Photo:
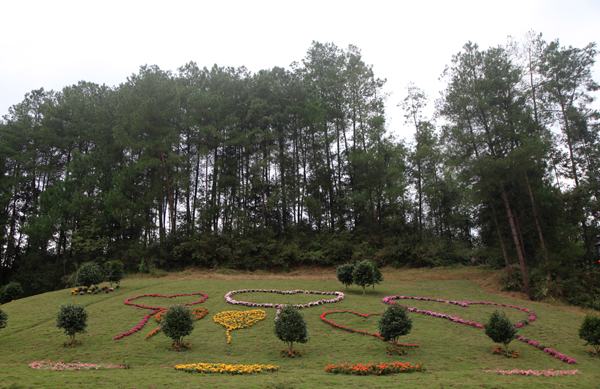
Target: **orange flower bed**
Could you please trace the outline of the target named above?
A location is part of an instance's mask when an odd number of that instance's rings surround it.
[[[352,364],[348,363],[336,364],[329,364],[325,367],[325,371],[329,373],[338,374],[363,375],[385,375],[401,373],[420,372],[425,370],[420,363],[414,365],[409,362],[381,362],[379,363],[365,363],[367,364],[360,363]]]

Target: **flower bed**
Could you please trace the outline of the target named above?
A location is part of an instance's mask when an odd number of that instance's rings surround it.
[[[75,370],[88,370],[111,369],[125,369],[129,367],[127,365],[117,364],[101,364],[91,363],[73,362],[67,363],[60,361],[55,361],[44,360],[40,361],[34,361],[29,363],[29,367],[33,369],[46,370],[58,371]]]
[[[252,374],[266,372],[273,372],[279,370],[279,366],[268,364],[235,364],[213,363],[195,363],[193,364],[180,364],[175,366],[176,370],[194,373],[209,373],[232,374]]]
[[[213,317],[213,321],[225,327],[226,329],[226,339],[228,344],[230,344],[232,340],[231,332],[238,329],[247,328],[266,318],[266,312],[263,310],[249,310],[247,311],[226,311],[220,312]]]
[[[488,373],[493,373],[501,375],[510,375],[533,376],[542,376],[546,377],[563,376],[575,375],[580,372],[577,370],[556,370],[552,369],[546,370],[524,370],[520,369],[504,370],[497,369],[495,370],[483,370]]]
[[[472,305],[489,305],[515,309],[527,313],[528,315],[527,319],[519,321],[515,325],[516,328],[521,328],[528,324],[537,320],[537,315],[530,309],[514,305],[485,301],[451,300],[419,296],[390,295],[383,298],[383,303],[388,304],[397,304],[396,301],[405,299],[422,301],[429,301],[455,305],[466,308]],[[417,313],[448,320],[460,324],[470,326],[476,328],[483,329],[484,325],[478,322],[464,319],[458,316],[406,306],[402,305],[410,312]],[[555,358],[569,364],[575,364],[576,360],[573,358],[561,353],[554,349],[541,345],[540,342],[525,337],[517,334],[516,339],[524,343],[528,344],[541,350]]]
[[[113,337],[114,340],[118,340],[131,335],[141,330],[147,323],[150,319],[158,314],[162,311],[168,310],[168,307],[156,306],[152,306],[144,304],[134,303],[135,300],[146,297],[151,297],[171,299],[173,298],[191,296],[200,296],[199,299],[182,305],[187,306],[191,306],[203,303],[208,299],[208,295],[201,292],[194,293],[188,293],[168,295],[156,294],[145,294],[127,298],[123,304],[142,309],[152,310],[146,315],[132,328],[124,332]]]
[[[401,373],[419,372],[424,371],[424,369],[421,364],[414,365],[409,362],[382,362],[380,363],[370,363],[364,364],[360,363],[354,364],[347,363],[337,364],[329,364],[325,367],[325,371],[329,373],[338,374],[363,375],[385,375]]]
[[[114,292],[115,288],[107,286],[104,286],[100,287],[96,285],[94,285],[90,287],[82,286],[71,289],[71,295],[84,295],[104,293],[109,293]]]
[[[355,333],[374,337],[383,340],[383,338],[380,333],[376,332],[372,333],[365,330],[359,330],[344,326],[332,320],[327,318],[328,315],[339,313],[347,313],[351,314],[365,318],[372,316],[380,316],[382,313],[376,313],[366,314],[353,311],[349,310],[333,310],[323,312],[320,316],[321,320],[335,328],[352,333]],[[403,347],[419,347],[419,344],[407,343],[396,343],[396,345]]]
[[[242,289],[240,290],[236,290],[230,291],[224,296],[227,303],[235,305],[241,305],[250,307],[265,308],[277,308],[277,313],[287,304],[263,303],[259,303],[237,300],[233,298],[233,295],[247,293],[269,293],[285,295],[302,294],[312,294],[332,296],[337,296],[333,298],[317,300],[307,303],[289,304],[299,309],[307,308],[330,303],[336,303],[344,299],[344,293],[337,291],[292,290],[260,289]]]

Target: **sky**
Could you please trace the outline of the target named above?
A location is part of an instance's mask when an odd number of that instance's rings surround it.
[[[600,0],[511,0],[493,1],[443,0],[439,1],[347,0],[294,1],[276,0],[150,1],[120,0],[50,1],[6,0],[0,2],[0,116],[6,114],[10,106],[19,103],[27,92],[40,87],[57,90],[83,80],[114,86],[123,82],[143,64],[155,64],[166,70],[174,70],[191,60],[202,66],[245,66],[252,71],[290,64],[303,58],[312,41],[331,42],[344,48],[351,44],[360,47],[365,62],[372,65],[376,76],[387,79],[384,91],[388,94],[386,110],[388,131],[403,138],[411,137],[412,129],[404,123],[403,113],[397,105],[405,97],[407,85],[411,82],[421,88],[433,99],[438,97],[443,85],[439,78],[444,68],[467,41],[472,41],[484,48],[506,43],[508,35],[521,40],[529,30],[543,33],[547,41],[559,38],[562,44],[581,47],[592,41],[600,42]],[[594,70],[596,80],[600,80],[600,64],[596,64]]]

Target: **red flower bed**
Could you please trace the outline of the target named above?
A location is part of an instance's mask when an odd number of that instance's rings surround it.
[[[373,333],[363,330],[354,329],[340,324],[332,320],[327,318],[328,315],[338,313],[348,313],[365,318],[372,316],[380,316],[382,313],[376,313],[366,314],[349,310],[334,310],[323,312],[320,316],[321,320],[335,328],[346,331],[352,333],[356,333],[360,334],[374,337],[383,340],[382,336],[378,332]],[[404,347],[419,347],[419,344],[405,343],[395,343],[399,346]]]
[[[189,303],[183,304],[185,306],[191,306],[203,303],[208,299],[208,295],[201,292],[194,293],[186,293],[169,295],[155,294],[145,294],[127,298],[124,302],[124,304],[138,308],[152,310],[149,314],[145,315],[134,327],[120,334],[116,335],[113,339],[118,340],[131,335],[141,330],[153,316],[157,316],[161,311],[165,311],[169,308],[160,306],[151,306],[143,304],[134,303],[135,300],[146,297],[151,297],[172,299],[177,297],[196,296],[200,296],[199,299]]]

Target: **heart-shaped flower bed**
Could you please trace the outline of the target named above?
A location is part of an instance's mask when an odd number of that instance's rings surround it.
[[[328,315],[335,314],[350,314],[361,317],[367,319],[372,316],[381,316],[381,313],[362,313],[349,310],[333,310],[323,312],[320,316],[321,320],[335,328],[343,330],[352,333],[356,333],[360,334],[374,337],[383,340],[383,338],[380,333],[376,332],[369,332],[365,330],[354,329],[340,324],[332,320],[327,318]],[[397,343],[398,346],[405,347],[419,347],[419,344],[407,343]]]
[[[537,320],[537,315],[532,311],[527,308],[514,305],[485,301],[449,300],[438,298],[415,296],[392,295],[384,297],[382,301],[386,304],[397,304],[396,301],[401,300],[409,300],[428,301],[455,305],[466,308],[472,305],[487,305],[515,309],[524,312],[528,314],[528,319],[519,321],[515,325],[516,328],[521,328],[528,324]],[[481,329],[485,328],[483,324],[475,321],[464,319],[459,316],[402,305],[410,312],[446,319],[455,323]],[[537,348],[554,357],[568,364],[575,364],[576,360],[573,358],[561,353],[554,349],[544,346],[539,342],[517,334],[516,339]]]
[[[266,312],[263,310],[250,310],[246,311],[224,311],[217,314],[213,317],[213,321],[225,327],[226,329],[226,335],[227,343],[230,344],[232,340],[231,333],[233,331],[239,329],[247,328],[266,318]]]
[[[331,296],[335,296],[334,298],[324,299],[313,301],[307,303],[293,304],[288,304],[300,309],[331,303],[336,303],[340,301],[345,297],[344,293],[337,291],[326,291],[304,290],[287,290],[265,289],[242,289],[230,291],[224,296],[227,303],[237,305],[241,305],[250,307],[265,308],[276,308],[278,313],[286,304],[266,303],[260,303],[237,300],[232,297],[237,294],[250,293],[267,293],[284,295],[305,294],[310,294]]]
[[[171,299],[179,297],[196,296],[201,296],[196,300],[182,305],[187,306],[191,306],[203,303],[208,299],[208,295],[202,292],[198,292],[194,293],[188,293],[167,295],[159,294],[144,294],[125,299],[124,304],[138,308],[143,309],[151,310],[151,312],[143,317],[134,327],[114,337],[113,340],[119,340],[127,336],[129,336],[141,330],[152,317],[158,314],[162,311],[168,310],[168,307],[158,306],[152,306],[144,304],[134,303],[133,301],[146,297],[150,297],[167,299]]]

